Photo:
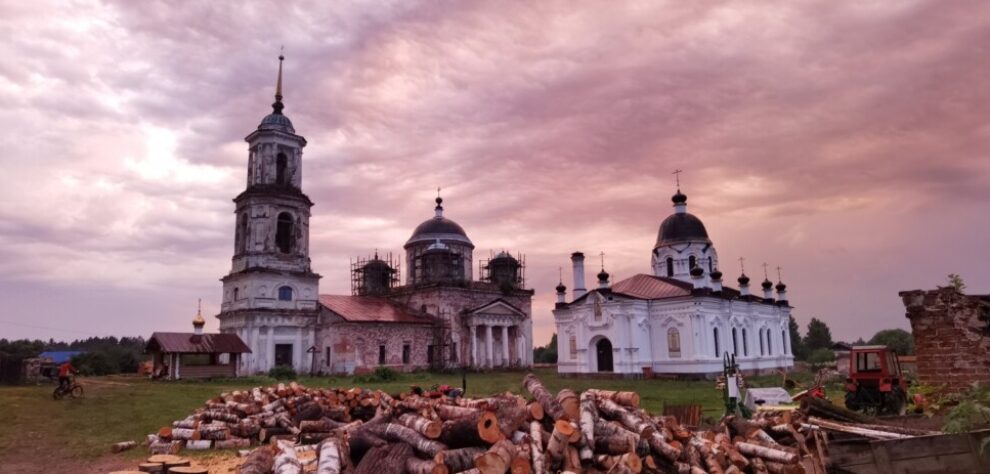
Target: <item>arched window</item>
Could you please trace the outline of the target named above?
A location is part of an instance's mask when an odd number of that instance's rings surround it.
[[[713,329],[714,346],[715,352],[715,356],[718,357],[720,356],[720,351],[719,336],[718,327],[714,328]]]
[[[694,255],[690,255],[692,256],[689,256],[689,270],[694,268],[696,265],[696,258]]]
[[[277,220],[277,226],[275,242],[279,251],[283,253],[289,253],[292,251],[293,233],[293,220],[291,214],[284,212],[278,215]]]
[[[287,157],[282,153],[278,153],[276,160],[276,184],[281,185],[288,184],[287,167]]]
[[[787,342],[787,338],[786,338],[784,330],[781,330],[781,336],[783,352],[784,354],[788,353]]]
[[[743,350],[743,354],[744,356],[748,356],[748,347],[747,332],[746,328],[742,328],[742,336]]]
[[[278,289],[278,299],[281,301],[291,301],[293,297],[293,291],[291,287],[287,286],[283,286]]]
[[[769,328],[766,330],[767,346],[767,351],[768,355],[772,355],[772,346],[771,331]]]
[[[713,259],[714,258],[710,257],[708,259],[708,265],[709,273],[713,272],[714,271],[713,264]]]
[[[674,262],[672,257],[668,257],[666,260],[666,271],[667,277],[673,277],[674,273]]]
[[[248,243],[249,239],[248,234],[248,217],[247,213],[242,213],[239,218],[237,233],[237,249],[238,253],[246,251],[249,247]]]
[[[669,357],[674,358],[679,358],[681,354],[681,349],[679,333],[676,328],[670,328],[667,333],[667,337]]]
[[[733,355],[738,357],[737,329],[734,326],[732,329],[732,345]]]
[[[235,301],[239,299],[239,288],[234,288],[233,293],[233,300]]]
[[[759,332],[758,337],[760,345],[760,354],[761,356],[765,355],[765,349],[763,335],[763,329],[760,329]]]

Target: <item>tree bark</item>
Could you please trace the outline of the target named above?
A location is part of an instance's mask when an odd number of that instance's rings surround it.
[[[482,474],[503,474],[510,468],[511,464],[517,453],[514,445],[507,440],[503,440],[496,443],[487,451],[475,459],[475,467],[480,470]]]
[[[342,452],[339,441],[333,437],[322,442],[319,447],[316,474],[340,474],[343,466],[342,459]]]
[[[398,417],[397,421],[408,428],[412,429],[430,439],[438,439],[442,430],[442,424],[437,421],[424,418],[411,413],[406,413]]]
[[[570,420],[575,422],[579,421],[579,402],[577,394],[573,390],[566,388],[559,391],[556,397],[556,401],[561,407],[566,417]]]
[[[564,412],[561,406],[534,374],[530,373],[525,376],[523,383],[524,386],[542,406],[545,414],[549,415],[555,420],[559,420],[565,416]]]
[[[746,442],[736,442],[735,446],[741,454],[752,456],[756,456],[765,460],[787,464],[798,463],[799,457],[796,453],[784,451]]]
[[[399,441],[410,445],[417,451],[427,456],[432,457],[441,451],[447,449],[447,446],[439,442],[428,439],[413,430],[401,425],[394,423],[386,423],[367,426],[368,431],[369,430],[374,434],[388,441]]]
[[[406,461],[406,472],[410,474],[445,474],[450,472],[444,464],[439,464],[431,460],[423,460],[414,456],[408,458]]]
[[[371,449],[364,457],[354,470],[354,474],[403,474],[406,469],[406,461],[414,456],[412,447],[404,443],[393,443]]]
[[[487,449],[479,447],[467,447],[465,448],[454,449],[443,451],[434,457],[434,461],[439,464],[443,464],[448,468],[450,472],[461,472],[473,468],[475,458],[485,453]]]
[[[574,432],[574,428],[572,424],[564,419],[559,419],[554,425],[554,429],[549,439],[546,451],[552,461],[556,463],[562,462],[566,454],[566,449],[569,444],[569,439]]]
[[[454,419],[443,422],[439,439],[443,443],[453,448],[476,446],[483,444],[493,444],[505,437],[501,430],[498,419],[493,411],[477,411],[466,417]]]

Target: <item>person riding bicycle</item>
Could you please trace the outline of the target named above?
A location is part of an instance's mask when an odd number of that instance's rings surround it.
[[[71,364],[71,361],[67,361],[59,366],[59,388],[64,391],[68,391],[71,386],[71,379],[70,375],[79,373],[77,369]]]

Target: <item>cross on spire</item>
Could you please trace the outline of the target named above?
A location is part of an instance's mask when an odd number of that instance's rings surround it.
[[[781,268],[782,267],[778,266],[776,268],[778,276],[778,282],[782,281],[781,274]]]
[[[680,190],[679,187],[680,186],[679,181],[679,174],[683,172],[683,171],[679,169],[675,169],[675,170],[672,174],[676,175],[675,176],[676,184],[678,192]]]
[[[603,272],[604,270],[604,258],[605,254],[602,250],[602,252],[600,252],[601,262],[601,266]]]
[[[559,283],[562,284],[562,267],[558,267],[559,277]]]
[[[769,280],[768,279],[768,273],[767,268],[768,270],[768,265],[765,261],[762,266],[763,266],[765,277],[765,279]]]
[[[272,104],[274,114],[281,114],[284,107],[282,103],[282,67],[284,59],[284,46],[282,46],[280,50],[278,71],[275,95],[275,103]]]
[[[744,259],[745,258],[741,257],[738,259],[740,263],[741,273],[745,274],[744,265]]]

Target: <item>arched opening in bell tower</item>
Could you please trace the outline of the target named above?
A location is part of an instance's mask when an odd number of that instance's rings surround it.
[[[276,160],[276,184],[280,185],[284,185],[288,184],[288,179],[286,171],[287,169],[287,159],[284,153],[278,153]]]
[[[293,243],[293,219],[290,213],[286,212],[281,212],[277,218],[277,225],[275,242],[278,249],[281,253],[289,253],[292,251]]]

